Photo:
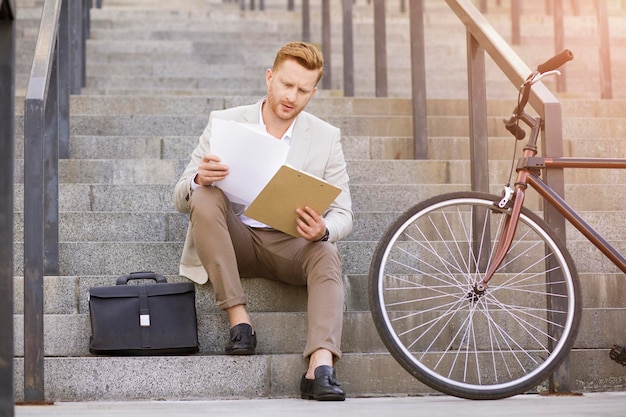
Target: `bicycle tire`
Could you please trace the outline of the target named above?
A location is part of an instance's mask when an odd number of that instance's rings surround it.
[[[567,356],[576,338],[581,316],[581,301],[578,275],[572,257],[546,221],[523,207],[511,249],[482,294],[472,285],[481,280],[498,240],[493,240],[509,211],[495,206],[501,198],[490,194],[469,191],[445,194],[425,200],[406,211],[390,225],[376,248],[369,270],[369,303],[375,326],[386,347],[397,362],[409,373],[428,386],[443,393],[467,399],[499,399],[529,391],[547,379]]]

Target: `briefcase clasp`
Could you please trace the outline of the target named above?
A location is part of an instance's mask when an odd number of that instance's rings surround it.
[[[140,317],[140,326],[143,327],[149,327],[150,325],[150,315],[148,314],[141,314]]]

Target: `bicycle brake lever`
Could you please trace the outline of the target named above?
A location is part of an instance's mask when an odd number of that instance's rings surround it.
[[[497,204],[499,208],[505,208],[511,199],[511,198],[514,194],[514,190],[513,188],[509,186],[505,186],[503,191],[504,195],[502,199]]]
[[[537,73],[531,78],[529,83],[532,85],[539,81],[545,77],[555,75],[560,77],[561,73],[559,70],[552,70],[542,73]]]

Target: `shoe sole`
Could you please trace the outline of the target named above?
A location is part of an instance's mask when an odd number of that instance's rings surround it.
[[[237,349],[230,351],[224,353],[227,355],[237,355],[241,356],[250,355],[254,355],[255,353],[255,351],[254,350],[244,349]]]
[[[306,400],[327,401],[343,401],[345,400],[345,396],[343,396],[331,394],[323,396],[316,396],[309,394],[301,394],[301,398]]]

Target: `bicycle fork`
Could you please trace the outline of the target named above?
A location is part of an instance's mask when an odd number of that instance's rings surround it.
[[[486,271],[482,279],[474,285],[474,290],[476,294],[482,294],[487,289],[489,281],[502,263],[511,246],[517,227],[519,218],[525,199],[525,191],[528,185],[529,167],[518,167],[514,191],[507,185],[505,188],[503,197],[497,205],[501,209],[505,209],[509,204],[512,198],[513,203],[508,216],[499,235],[498,244],[495,254],[489,263]],[[537,142],[539,135],[541,124],[541,119],[533,117],[522,111],[523,107],[516,108],[512,117],[507,123],[507,129],[518,125],[513,123],[517,119],[522,121],[531,128],[530,136],[528,143],[524,146],[523,160],[527,160],[536,156],[537,152]],[[525,135],[515,135],[518,140],[522,139]],[[539,79],[540,77],[534,81],[530,82],[530,86]],[[529,97],[525,96],[525,102]]]
[[[522,170],[518,175],[518,180],[513,191],[508,187],[505,188],[505,194],[502,199],[498,204],[499,208],[504,208],[508,205],[511,198],[513,202],[508,215],[500,232],[496,250],[494,255],[488,265],[486,272],[480,281],[475,284],[474,290],[478,293],[482,293],[487,289],[489,280],[492,278],[496,270],[500,267],[510,248],[515,234],[520,214],[524,203],[528,172]]]

